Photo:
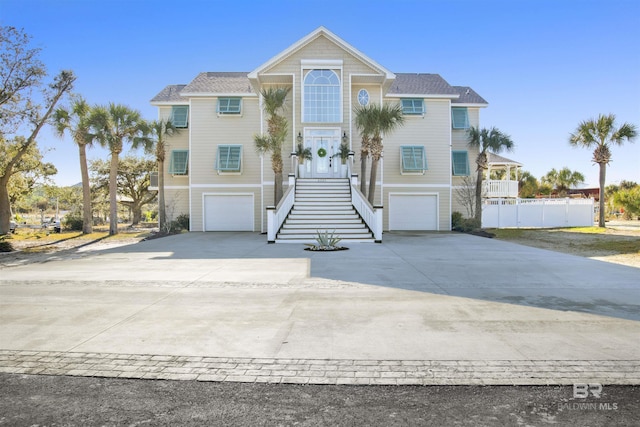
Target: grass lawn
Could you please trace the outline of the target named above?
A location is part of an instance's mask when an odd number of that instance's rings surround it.
[[[640,230],[626,230],[615,228],[583,227],[575,228],[541,229],[494,229],[488,230],[495,234],[498,239],[535,247],[569,253],[586,257],[603,258],[614,256],[623,256],[627,262],[621,262],[628,265],[640,266]],[[611,261],[618,262],[612,258]]]

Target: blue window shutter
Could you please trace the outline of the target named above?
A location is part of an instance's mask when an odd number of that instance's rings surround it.
[[[188,150],[172,150],[169,165],[169,173],[175,175],[187,175],[188,167]]]
[[[468,129],[469,127],[468,111],[466,107],[452,107],[452,127],[455,129]]]
[[[468,152],[466,151],[452,151],[452,168],[454,176],[469,176],[469,171]]]
[[[241,172],[242,145],[219,145],[218,149],[216,165],[216,170],[226,172]]]
[[[221,114],[241,114],[241,98],[237,98],[218,98],[217,112]]]
[[[401,99],[401,105],[403,114],[408,115],[421,115],[425,113],[424,103],[424,99],[410,98]]]
[[[427,170],[427,165],[425,151],[424,146],[402,146],[401,148],[402,168],[403,172],[422,172]]]
[[[177,128],[188,128],[188,106],[172,106],[172,110],[170,119],[173,125]]]

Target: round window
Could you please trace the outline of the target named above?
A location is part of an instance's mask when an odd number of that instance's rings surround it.
[[[363,89],[361,89],[358,93],[358,102],[361,106],[365,106],[368,105],[369,101],[369,94],[367,90]]]

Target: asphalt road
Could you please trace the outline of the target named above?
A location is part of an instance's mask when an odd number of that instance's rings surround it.
[[[118,426],[122,425],[181,426],[201,425],[250,426],[414,426],[420,425],[457,426],[538,426],[552,424],[564,426],[640,426],[640,386],[604,386],[600,398],[573,398],[573,387],[439,386],[424,387],[404,386],[311,386],[231,383],[205,383],[190,381],[147,381],[98,378],[15,375],[0,373],[0,426]]]

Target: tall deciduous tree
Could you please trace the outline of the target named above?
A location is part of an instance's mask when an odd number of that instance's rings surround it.
[[[53,118],[57,134],[60,138],[68,131],[79,150],[79,156],[82,185],[82,202],[83,234],[91,234],[93,230],[93,215],[91,201],[91,190],[90,186],[86,150],[87,146],[91,146],[94,140],[93,136],[90,132],[90,124],[89,119],[91,112],[91,108],[87,102],[82,97],[78,96],[72,102],[70,108],[58,108],[54,113]]]
[[[623,123],[620,127],[616,127],[614,114],[604,115],[600,114],[597,119],[593,119],[581,122],[573,133],[570,134],[569,141],[570,145],[583,148],[593,149],[593,162],[599,164],[599,227],[605,227],[605,197],[606,167],[609,163],[612,157],[611,150],[611,145],[622,145],[625,141],[629,142],[633,142],[637,135],[637,130],[636,126],[628,123]]]
[[[271,163],[274,174],[274,205],[278,204],[283,194],[283,162],[282,149],[288,130],[288,122],[283,113],[285,106],[286,99],[291,89],[290,87],[270,88],[261,89],[262,102],[264,110],[267,115],[267,135],[255,135],[254,140],[257,151],[261,154],[269,153],[271,156]]]
[[[110,218],[109,235],[114,235],[118,233],[117,222],[117,183],[119,156],[123,149],[125,143],[130,143],[133,148],[150,145],[151,140],[148,136],[149,128],[147,121],[143,120],[140,113],[126,106],[119,104],[111,103],[107,106],[98,106],[94,107],[89,120],[93,135],[102,146],[108,148],[111,154],[109,182]]]
[[[61,71],[41,92],[42,104],[35,103],[33,97],[34,91],[39,89],[46,74],[46,69],[39,59],[39,49],[29,48],[30,37],[17,28],[1,26],[0,34],[0,139],[12,149],[6,151],[12,153],[0,159],[0,234],[6,234],[9,230],[10,214],[10,205],[8,189],[9,180],[19,166],[23,158],[36,143],[37,136],[47,122],[61,98],[72,89],[75,77],[71,71]]]
[[[164,163],[166,159],[167,145],[166,139],[179,132],[170,120],[161,119],[150,123],[151,137],[153,141],[153,153],[157,162],[158,178],[158,212],[159,228],[162,232],[166,227],[166,208],[164,186]]]
[[[476,161],[477,171],[475,201],[476,199],[475,217],[481,227],[482,221],[482,196],[484,172],[488,167],[488,152],[499,153],[503,151],[512,151],[514,144],[509,135],[506,134],[493,127],[489,129],[483,128],[471,127],[468,131],[468,146],[479,151]]]
[[[119,201],[122,205],[127,206],[131,209],[133,226],[141,221],[142,215],[142,208],[147,204],[153,202],[156,198],[156,191],[149,191],[150,183],[150,174],[155,168],[155,160],[135,157],[130,156],[119,159],[117,182],[117,191],[119,195],[126,197]],[[91,169],[94,173],[95,182],[97,187],[106,187],[109,185],[110,169],[110,162],[99,160],[91,161]]]

